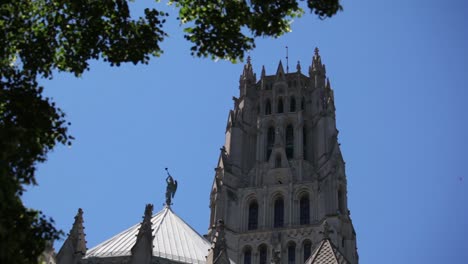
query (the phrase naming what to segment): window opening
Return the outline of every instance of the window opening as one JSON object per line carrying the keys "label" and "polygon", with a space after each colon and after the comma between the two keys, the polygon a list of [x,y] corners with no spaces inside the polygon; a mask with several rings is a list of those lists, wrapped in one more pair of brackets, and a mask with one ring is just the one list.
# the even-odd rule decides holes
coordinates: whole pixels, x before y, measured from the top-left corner
{"label": "window opening", "polygon": [[288,247],[288,264],[295,264],[295,259],[296,255],[295,254],[296,248],[295,244],[290,244]]}
{"label": "window opening", "polygon": [[290,112],[295,112],[296,110],[296,101],[294,97],[291,97],[290,102]]}
{"label": "window opening", "polygon": [[248,223],[248,230],[254,230],[258,228],[258,204],[256,201],[252,201],[249,206]]}
{"label": "window opening", "polygon": [[275,131],[274,127],[269,127],[267,133],[267,142],[266,160],[268,161],[272,151],[274,145],[275,137]]}
{"label": "window opening", "polygon": [[286,129],[286,155],[288,159],[289,159],[293,158],[294,154],[294,130],[292,125],[288,125]]}
{"label": "window opening", "polygon": [[279,98],[278,102],[277,113],[283,113],[283,102],[282,98]]}
{"label": "window opening", "polygon": [[343,191],[340,189],[338,192],[338,207],[340,214],[344,214],[345,212],[344,200]]}
{"label": "window opening", "polygon": [[274,207],[274,227],[276,228],[285,226],[284,225],[284,202],[282,198],[279,198],[275,200]]}
{"label": "window opening", "polygon": [[303,262],[305,263],[307,260],[311,255],[311,249],[312,245],[310,241],[305,241],[303,244]]}
{"label": "window opening", "polygon": [[261,245],[259,249],[259,264],[267,264],[267,247],[265,245]]}
{"label": "window opening", "polygon": [[265,115],[270,115],[271,113],[271,105],[270,100],[267,100],[265,106]]}
{"label": "window opening", "polygon": [[308,151],[307,136],[307,130],[305,126],[303,128],[303,134],[302,132],[303,140],[303,156],[304,160],[308,160],[308,154],[307,156]]}
{"label": "window opening", "polygon": [[300,223],[301,225],[305,225],[310,223],[310,212],[309,199],[308,195],[304,195],[300,200]]}
{"label": "window opening", "polygon": [[249,248],[245,250],[244,255],[244,264],[251,264],[252,256],[252,252],[250,248]]}

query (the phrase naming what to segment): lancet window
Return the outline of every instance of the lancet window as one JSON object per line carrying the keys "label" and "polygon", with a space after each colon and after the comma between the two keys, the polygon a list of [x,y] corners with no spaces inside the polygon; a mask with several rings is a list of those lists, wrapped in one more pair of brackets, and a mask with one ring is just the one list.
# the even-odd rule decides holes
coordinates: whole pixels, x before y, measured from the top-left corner
{"label": "lancet window", "polygon": [[307,134],[307,130],[305,126],[304,125],[302,133],[303,145],[303,158],[304,160],[308,160],[308,147]]}
{"label": "lancet window", "polygon": [[290,112],[295,112],[296,110],[296,101],[294,97],[291,97],[290,100]]}
{"label": "lancet window", "polygon": [[290,243],[288,246],[288,264],[295,264],[296,258],[296,247],[295,243]]}
{"label": "lancet window", "polygon": [[338,194],[338,207],[339,211],[341,214],[345,214],[344,197],[342,189],[339,189]]}
{"label": "lancet window", "polygon": [[254,230],[258,228],[258,204],[256,201],[252,201],[249,206],[248,217],[248,230]]}
{"label": "lancet window", "polygon": [[288,159],[289,159],[293,158],[294,154],[294,129],[292,125],[288,125],[286,129],[286,155]]}
{"label": "lancet window", "polygon": [[309,196],[307,195],[303,195],[300,200],[300,224],[302,225],[309,224],[310,222],[310,203]]}
{"label": "lancet window", "polygon": [[285,226],[284,225],[284,201],[282,197],[280,197],[276,199],[274,203],[274,227],[276,228]]}
{"label": "lancet window", "polygon": [[270,115],[271,113],[271,103],[269,99],[268,98],[265,104],[265,115]]}
{"label": "lancet window", "polygon": [[277,113],[283,113],[284,111],[283,106],[283,102],[282,98],[279,98],[278,100]]}
{"label": "lancet window", "polygon": [[269,160],[269,158],[271,154],[274,144],[275,138],[275,128],[273,127],[269,127],[267,133],[267,138],[266,155],[266,160]]}
{"label": "lancet window", "polygon": [[246,248],[244,252],[244,263],[242,264],[252,264],[252,252],[251,248]]}
{"label": "lancet window", "polygon": [[307,240],[303,242],[303,261],[301,262],[305,263],[307,259],[311,256],[311,251],[312,245],[311,241]]}
{"label": "lancet window", "polygon": [[267,246],[263,244],[259,248],[259,264],[267,264]]}

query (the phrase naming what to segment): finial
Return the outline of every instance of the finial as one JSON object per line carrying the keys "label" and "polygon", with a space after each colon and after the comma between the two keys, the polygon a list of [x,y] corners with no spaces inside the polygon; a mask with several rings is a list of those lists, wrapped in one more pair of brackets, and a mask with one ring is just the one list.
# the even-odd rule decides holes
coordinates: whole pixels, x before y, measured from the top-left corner
{"label": "finial", "polygon": [[314,50],[315,56],[319,56],[319,50],[317,46]]}
{"label": "finial", "polygon": [[301,73],[299,72],[301,72],[301,68],[300,61],[298,61],[297,63],[297,67],[296,65],[297,72]]}
{"label": "finial", "polygon": [[288,61],[289,57],[288,59],[288,46],[284,47],[286,48],[286,73],[289,73],[289,66],[288,63],[289,65]]}
{"label": "finial", "polygon": [[153,210],[153,205],[151,204],[147,204],[145,208],[145,214],[144,219],[149,219],[147,218],[151,219]]}
{"label": "finial", "polygon": [[173,199],[177,189],[177,181],[173,179],[168,170],[168,168],[165,168],[166,171],[168,176],[167,176],[166,180],[167,184],[166,193],[166,206],[169,207],[172,205],[172,199]]}
{"label": "finial", "polygon": [[330,227],[327,221],[325,220],[322,227],[323,231],[320,231],[320,232],[323,236],[324,239],[328,239],[329,238],[329,234],[333,233],[332,229],[331,231],[330,228]]}
{"label": "finial", "polygon": [[247,64],[250,65],[251,63],[251,59],[250,54],[247,58]]}

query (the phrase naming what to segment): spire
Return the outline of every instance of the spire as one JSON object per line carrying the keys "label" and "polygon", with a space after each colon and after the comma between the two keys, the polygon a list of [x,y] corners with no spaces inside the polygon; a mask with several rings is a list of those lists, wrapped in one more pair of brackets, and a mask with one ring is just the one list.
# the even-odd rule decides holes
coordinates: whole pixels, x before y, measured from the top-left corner
{"label": "spire", "polygon": [[314,51],[314,54],[312,62],[312,67],[317,69],[318,68],[322,66],[321,58],[319,53],[319,49],[316,47]]}
{"label": "spire", "polygon": [[249,55],[247,58],[247,64],[245,65],[244,66],[243,72],[241,76],[241,80],[251,80],[255,82],[256,78],[255,73],[254,75],[251,62],[251,58]]}
{"label": "spire", "polygon": [[266,75],[265,67],[266,66],[262,65],[261,78],[263,79]]}
{"label": "spire", "polygon": [[57,264],[72,264],[77,263],[83,258],[87,251],[86,244],[83,222],[83,209],[79,208],[72,227],[68,236],[60,250],[57,256]]}
{"label": "spire", "polygon": [[151,221],[153,209],[153,204],[146,204],[144,216],[138,232],[137,237],[135,244],[131,249],[131,257],[130,264],[147,264],[151,263],[152,254],[153,248],[153,241],[154,237],[152,234],[153,229],[152,228],[152,223]]}
{"label": "spire", "polygon": [[297,64],[296,68],[298,73],[301,73],[301,68],[300,61],[298,61]]}
{"label": "spire", "polygon": [[166,191],[166,201],[165,205],[169,208],[172,204],[172,199],[173,199],[177,189],[177,181],[173,179],[168,170],[168,168],[165,168],[166,171],[168,176],[167,176],[166,180],[167,184]]}
{"label": "spire", "polygon": [[284,80],[285,78],[284,68],[283,67],[282,62],[280,59],[279,64],[277,69],[276,76],[277,80]]}
{"label": "spire", "polygon": [[253,86],[256,82],[256,74],[254,74],[251,62],[251,58],[249,55],[247,58],[247,62],[244,66],[243,71],[240,77],[239,84],[240,94],[240,98],[244,96],[252,96],[252,93],[254,89]]}
{"label": "spire", "polygon": [[315,48],[311,66],[309,68],[309,76],[311,81],[312,89],[318,88],[323,90],[326,84],[326,82],[325,84],[326,72],[325,66],[321,61],[321,57],[319,53],[319,49]]}

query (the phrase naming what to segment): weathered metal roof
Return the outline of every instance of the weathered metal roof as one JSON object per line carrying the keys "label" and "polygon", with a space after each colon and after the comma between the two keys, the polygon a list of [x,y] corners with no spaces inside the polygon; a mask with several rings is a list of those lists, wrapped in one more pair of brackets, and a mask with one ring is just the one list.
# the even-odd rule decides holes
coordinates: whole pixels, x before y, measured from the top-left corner
{"label": "weathered metal roof", "polygon": [[350,264],[341,253],[332,243],[329,239],[323,239],[317,246],[314,250],[311,256],[304,264]]}
{"label": "weathered metal roof", "polygon": [[[154,239],[153,240],[153,256],[184,263],[193,263],[206,264],[206,256],[210,247],[210,243],[173,212],[170,207],[166,207],[151,218]],[[84,258],[97,258],[127,256],[131,256],[131,249],[135,244],[137,236],[141,223],[139,223],[89,250]]]}

